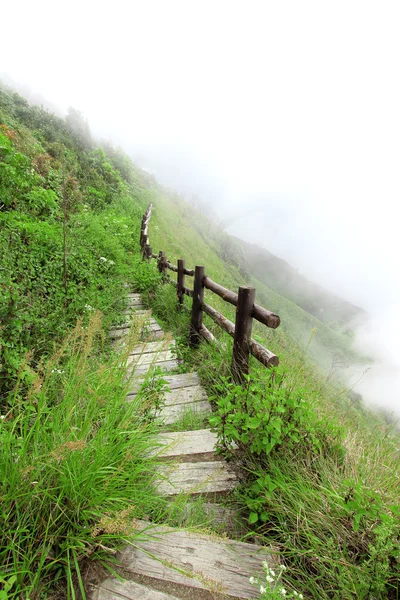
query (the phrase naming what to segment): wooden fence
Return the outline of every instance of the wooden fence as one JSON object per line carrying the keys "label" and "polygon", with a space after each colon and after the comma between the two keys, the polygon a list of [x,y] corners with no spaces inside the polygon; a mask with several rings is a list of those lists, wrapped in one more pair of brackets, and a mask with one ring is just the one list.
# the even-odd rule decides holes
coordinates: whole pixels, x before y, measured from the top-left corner
{"label": "wooden fence", "polygon": [[[171,264],[167,259],[165,252],[161,251],[157,254],[153,253],[149,240],[148,229],[152,208],[151,203],[145,213],[142,220],[140,239],[142,255],[145,260],[156,259],[158,264],[158,268],[165,281],[174,285],[177,291],[177,300],[179,305],[183,306],[184,294],[192,298],[190,333],[190,342],[191,346],[197,346],[202,338],[211,343],[217,343],[214,336],[203,323],[203,312],[207,315],[233,338],[232,367],[232,373],[235,380],[241,382],[249,371],[249,355],[251,354],[260,362],[268,368],[279,364],[278,357],[251,337],[253,319],[273,329],[277,328],[281,322],[279,316],[255,303],[255,288],[248,286],[240,286],[237,294],[225,288],[206,275],[204,266],[196,266],[194,270],[186,269],[184,259],[179,259],[177,265]],[[204,302],[204,292],[206,288],[237,308],[235,324],[229,320],[211,306]],[[185,276],[194,277],[193,290],[185,286]],[[173,281],[167,272],[168,270],[177,273],[177,281]]]}

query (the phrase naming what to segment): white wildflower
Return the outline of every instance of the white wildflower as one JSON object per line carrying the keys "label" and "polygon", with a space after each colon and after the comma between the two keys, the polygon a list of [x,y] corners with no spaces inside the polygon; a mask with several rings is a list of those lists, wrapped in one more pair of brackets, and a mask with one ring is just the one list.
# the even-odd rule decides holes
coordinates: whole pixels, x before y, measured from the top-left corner
{"label": "white wildflower", "polygon": [[93,310],[93,307],[91,305],[87,304],[85,304],[85,307],[87,311],[89,311]]}
{"label": "white wildflower", "polygon": [[274,579],[269,575],[266,576],[266,581],[270,583],[273,583]]}
{"label": "white wildflower", "polygon": [[107,262],[107,259],[104,257],[100,257],[99,261],[100,260],[104,262]]}
{"label": "white wildflower", "polygon": [[284,571],[286,570],[286,566],[282,564],[281,563],[280,568],[283,572]]}
{"label": "white wildflower", "polygon": [[286,596],[287,594],[287,593],[286,589],[282,587],[280,590],[281,595]]}
{"label": "white wildflower", "polygon": [[268,563],[267,561],[263,561],[262,563],[262,567],[266,570],[270,569],[269,568]]}
{"label": "white wildflower", "polygon": [[267,588],[262,585],[260,587],[260,592],[261,594],[265,594],[267,590]]}
{"label": "white wildflower", "polygon": [[108,261],[110,265],[114,265],[116,263],[112,260],[110,260]]}
{"label": "white wildflower", "polygon": [[275,573],[274,570],[270,569],[269,573],[274,577],[275,577]]}
{"label": "white wildflower", "polygon": [[3,420],[5,419],[5,415],[0,415],[0,419]]}
{"label": "white wildflower", "polygon": [[303,600],[303,596],[300,592],[299,597],[300,598],[298,599]]}
{"label": "white wildflower", "polygon": [[249,582],[253,585],[257,583],[256,579],[254,579],[256,578],[252,576],[249,578]]}

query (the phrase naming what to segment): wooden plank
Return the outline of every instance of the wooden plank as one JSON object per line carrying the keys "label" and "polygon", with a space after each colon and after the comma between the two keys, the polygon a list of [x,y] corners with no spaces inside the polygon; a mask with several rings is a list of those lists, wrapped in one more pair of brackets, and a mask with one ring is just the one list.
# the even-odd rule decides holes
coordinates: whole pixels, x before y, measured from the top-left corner
{"label": "wooden plank", "polygon": [[180,388],[185,387],[196,386],[200,385],[200,381],[196,372],[190,372],[192,373],[175,374],[177,375],[168,376],[164,378],[168,385],[171,390]]}
{"label": "wooden plank", "polygon": [[136,293],[132,292],[127,294],[127,297],[133,300],[142,300],[142,297],[140,293]]}
{"label": "wooden plank", "polygon": [[211,407],[209,401],[200,401],[187,404],[174,405],[168,406],[164,406],[161,410],[158,417],[161,423],[165,425],[169,425],[174,423],[180,420],[189,410],[195,413],[199,416],[205,416],[211,413]]}
{"label": "wooden plank", "polygon": [[94,591],[90,592],[87,596],[88,600],[180,600],[176,597],[166,593],[155,590],[151,588],[129,580],[121,580],[114,578],[113,579],[109,578],[101,582]]}
{"label": "wooden plank", "polygon": [[[165,392],[164,397],[164,401],[166,406],[183,404],[187,404],[203,400],[207,400],[207,394],[202,386],[192,386],[186,387],[173,389],[169,392]],[[167,380],[166,376],[164,379]]]}
{"label": "wooden plank", "polygon": [[128,298],[127,301],[126,306],[129,307],[134,307],[143,306],[143,300],[141,299],[136,299]]}
{"label": "wooden plank", "polygon": [[155,353],[159,353],[161,351],[166,351],[171,348],[175,347],[176,343],[175,340],[167,340],[159,342],[149,342],[138,345],[134,347],[130,353],[130,355],[136,355],[155,352]]}
{"label": "wooden plank", "polygon": [[167,361],[155,362],[142,365],[133,365],[127,372],[128,377],[133,371],[136,376],[147,374],[150,369],[157,368],[161,369],[161,370],[166,372],[175,370],[179,366],[179,362],[176,360],[169,360]]}
{"label": "wooden plank", "polygon": [[164,333],[162,329],[160,328],[158,329],[143,329],[141,333],[141,339],[152,340],[158,340],[163,338],[164,337]]}
{"label": "wooden plank", "polygon": [[175,352],[169,350],[154,352],[144,353],[128,356],[126,363],[127,365],[134,364],[140,366],[147,364],[150,364],[169,361],[175,359]]}
{"label": "wooden plank", "polygon": [[215,493],[220,492],[227,492],[235,488],[238,482],[236,475],[232,468],[224,461],[219,461],[209,462],[204,461],[200,462],[194,462],[170,464],[164,464],[157,469],[160,477],[156,485],[157,492],[164,496],[176,495],[180,493],[193,494]]}
{"label": "wooden plank", "polygon": [[[193,386],[198,387],[200,383],[198,376],[196,372],[187,373],[162,376],[166,382],[170,390],[180,389]],[[144,378],[135,378],[130,382],[130,386],[128,394],[129,395],[137,393],[144,381]]]}
{"label": "wooden plank", "polygon": [[145,575],[161,580],[184,585],[194,588],[208,589],[212,592],[225,592],[229,597],[249,599],[255,598],[258,590],[249,583],[249,576],[263,575],[262,562],[266,561],[272,569],[277,566],[277,561],[269,549],[257,545],[218,538],[216,535],[211,536],[160,526],[151,527],[148,523],[138,521],[138,530],[146,533],[148,538],[131,546],[127,546],[118,556],[126,572],[135,575]]}
{"label": "wooden plank", "polygon": [[160,446],[151,452],[158,457],[172,457],[183,456],[192,457],[196,455],[215,454],[215,448],[217,441],[217,436],[209,428],[200,430],[179,432],[169,432],[158,435],[156,441]]}
{"label": "wooden plank", "polygon": [[127,308],[123,310],[122,309],[122,314],[132,316],[130,317],[143,316],[150,316],[151,314],[151,310],[143,306],[145,305],[137,305],[139,306]]}

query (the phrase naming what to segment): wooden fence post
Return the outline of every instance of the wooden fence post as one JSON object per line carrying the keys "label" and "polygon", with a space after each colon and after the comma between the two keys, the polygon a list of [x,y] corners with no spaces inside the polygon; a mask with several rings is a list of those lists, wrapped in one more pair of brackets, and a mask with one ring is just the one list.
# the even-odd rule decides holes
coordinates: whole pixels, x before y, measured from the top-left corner
{"label": "wooden fence post", "polygon": [[243,375],[249,373],[249,360],[252,326],[252,313],[255,300],[255,288],[247,286],[239,287],[238,295],[238,299],[236,311],[236,317],[234,338],[232,358],[232,373],[233,377],[238,383],[242,383],[244,379]]}
{"label": "wooden fence post", "polygon": [[147,253],[147,248],[149,244],[149,240],[148,236],[144,236],[143,238],[142,245],[142,258],[144,259],[148,258]]}
{"label": "wooden fence post", "polygon": [[178,259],[178,267],[177,284],[177,288],[178,308],[179,308],[183,305],[184,299],[184,286],[185,274],[184,272],[185,264],[183,259]]}
{"label": "wooden fence post", "polygon": [[194,281],[193,298],[190,331],[190,345],[194,347],[198,346],[200,341],[200,329],[202,325],[202,314],[203,316],[202,306],[204,299],[204,287],[203,282],[205,270],[204,266],[196,266],[195,269]]}
{"label": "wooden fence post", "polygon": [[161,251],[159,251],[158,265],[158,269],[161,274],[162,274],[163,278],[165,278],[167,271],[167,260],[165,252]]}
{"label": "wooden fence post", "polygon": [[145,244],[145,224],[144,226],[145,217],[143,217],[142,220],[140,234],[140,245],[142,250],[142,252]]}
{"label": "wooden fence post", "polygon": [[148,260],[150,260],[152,257],[152,249],[150,245],[146,244],[145,247],[144,252],[145,250],[144,257]]}

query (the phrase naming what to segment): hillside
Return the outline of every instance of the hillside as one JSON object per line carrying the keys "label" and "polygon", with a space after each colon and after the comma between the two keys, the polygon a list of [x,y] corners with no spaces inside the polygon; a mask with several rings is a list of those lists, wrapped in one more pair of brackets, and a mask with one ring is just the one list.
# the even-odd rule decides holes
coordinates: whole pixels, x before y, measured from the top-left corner
{"label": "hillside", "polygon": [[366,312],[360,308],[321,287],[314,282],[310,281],[284,260],[276,256],[258,245],[248,243],[233,237],[231,242],[238,246],[242,254],[244,268],[250,272],[259,280],[299,306],[304,310],[327,325],[335,329],[346,329],[360,323],[367,318]]}
{"label": "hillside", "polygon": [[[96,145],[86,120],[73,108],[64,119],[32,105],[6,87],[0,87],[0,443],[0,498],[4,525],[0,534],[0,598],[78,598],[93,567],[111,569],[115,551],[127,538],[135,544],[134,520],[150,518],[155,523],[204,529],[215,536],[212,524],[205,519],[201,494],[193,510],[184,494],[168,503],[152,490],[156,465],[151,452],[158,429],[150,410],[165,403],[166,383],[157,372],[151,374],[133,402],[125,402],[128,386],[120,357],[107,336],[111,325],[125,323],[126,284],[135,288],[175,339],[181,371],[196,370],[214,406],[209,422],[218,436],[219,451],[241,472],[241,486],[223,500],[240,514],[245,528],[243,538],[276,548],[285,567],[284,580],[290,598],[300,589],[305,599],[397,599],[399,595],[400,518],[399,439],[392,426],[368,411],[334,375],[335,368],[364,360],[353,352],[350,321],[363,315],[359,309],[321,290],[314,304],[315,285],[296,277],[289,265],[226,234],[210,216],[199,211],[137,167],[123,151],[108,144]],[[224,344],[219,351],[203,343],[196,351],[187,347],[190,300],[186,298],[187,310],[177,311],[175,287],[164,284],[154,262],[146,263],[139,254],[140,221],[149,202],[154,206],[149,232],[153,253],[163,249],[172,263],[183,257],[189,269],[201,263],[214,280],[233,290],[249,282],[257,288],[256,302],[280,315],[282,325],[275,331],[256,324],[253,335],[280,357],[280,368],[267,370],[252,359],[249,379],[243,387],[230,381],[231,339],[207,318],[205,323]],[[234,308],[207,292],[209,303],[234,321]],[[133,327],[126,348],[140,338]],[[273,592],[254,593],[263,600],[274,598]]]}

